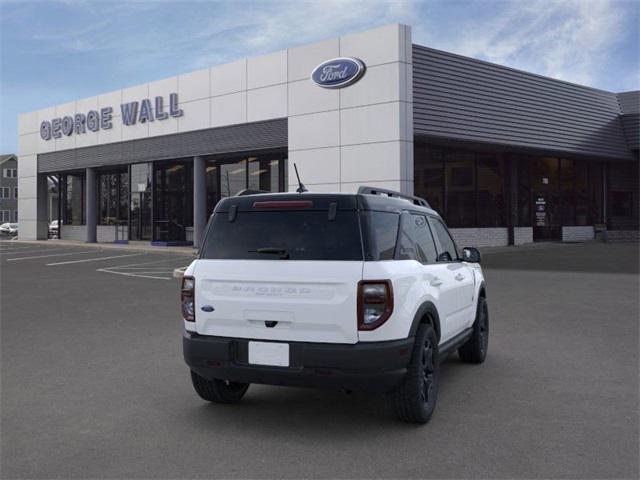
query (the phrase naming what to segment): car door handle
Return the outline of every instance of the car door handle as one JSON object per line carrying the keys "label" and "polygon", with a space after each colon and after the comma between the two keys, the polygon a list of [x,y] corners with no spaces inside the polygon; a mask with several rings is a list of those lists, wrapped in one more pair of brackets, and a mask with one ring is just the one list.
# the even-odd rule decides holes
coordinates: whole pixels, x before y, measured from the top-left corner
{"label": "car door handle", "polygon": [[460,281],[464,280],[466,277],[460,273],[459,273],[457,274],[456,274],[454,278],[456,279],[454,280]]}
{"label": "car door handle", "polygon": [[442,285],[442,280],[437,277],[435,277],[430,281],[430,285],[436,287]]}

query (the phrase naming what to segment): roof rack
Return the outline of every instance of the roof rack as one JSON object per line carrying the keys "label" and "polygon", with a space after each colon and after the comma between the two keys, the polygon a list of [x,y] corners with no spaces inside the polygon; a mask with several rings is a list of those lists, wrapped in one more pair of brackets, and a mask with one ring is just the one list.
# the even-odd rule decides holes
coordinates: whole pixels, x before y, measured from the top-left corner
{"label": "roof rack", "polygon": [[427,208],[431,208],[427,201],[422,198],[405,194],[395,191],[381,188],[366,186],[361,186],[358,190],[358,194],[385,195],[389,197],[404,199],[409,201],[416,205],[422,206]]}
{"label": "roof rack", "polygon": [[240,196],[244,196],[258,194],[272,193],[270,192],[265,190],[249,189],[244,189],[233,195],[237,197]]}

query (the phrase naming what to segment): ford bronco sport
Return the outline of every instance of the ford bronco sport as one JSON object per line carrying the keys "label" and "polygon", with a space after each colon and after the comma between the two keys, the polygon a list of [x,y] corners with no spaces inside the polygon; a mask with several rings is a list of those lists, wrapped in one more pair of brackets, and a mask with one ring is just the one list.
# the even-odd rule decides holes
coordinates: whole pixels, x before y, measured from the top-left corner
{"label": "ford bronco sport", "polygon": [[182,280],[181,299],[184,324],[183,349],[195,392],[206,401],[228,403],[240,401],[251,383],[277,385],[323,387],[387,393],[399,419],[426,424],[436,405],[440,360],[456,349],[463,362],[482,363],[486,357],[488,341],[488,309],[479,252],[473,247],[459,251],[440,216],[422,199],[387,190],[361,187],[357,194],[278,193],[241,195],[220,200],[210,220],[198,258],[188,267]]}

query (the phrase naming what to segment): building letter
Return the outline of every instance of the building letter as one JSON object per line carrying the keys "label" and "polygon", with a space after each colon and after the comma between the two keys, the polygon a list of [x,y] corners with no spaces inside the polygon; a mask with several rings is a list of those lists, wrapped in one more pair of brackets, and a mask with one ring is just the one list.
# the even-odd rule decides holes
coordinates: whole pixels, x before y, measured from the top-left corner
{"label": "building letter", "polygon": [[173,93],[171,94],[170,95],[170,112],[169,112],[172,117],[178,117],[183,115],[183,110],[178,108],[178,95],[177,93]]}
{"label": "building letter", "polygon": [[112,107],[105,107],[101,109],[100,113],[101,117],[101,121],[100,125],[102,129],[111,129],[112,127],[112,111],[113,111]]}
{"label": "building letter", "polygon": [[85,124],[86,119],[84,114],[76,114],[74,123],[75,129],[75,134],[86,133]]}
{"label": "building letter", "polygon": [[153,121],[153,116],[152,111],[151,104],[149,99],[145,99],[141,101],[139,117],[138,122],[143,123]]}
{"label": "building letter", "polygon": [[56,118],[52,120],[52,136],[55,138],[61,138],[62,135],[60,129],[61,131],[61,120],[60,118]]}
{"label": "building letter", "polygon": [[136,123],[136,119],[138,107],[138,102],[134,101],[129,103],[121,104],[121,110],[123,122],[126,125],[132,125]]}
{"label": "building letter", "polygon": [[64,135],[69,136],[73,133],[74,122],[73,117],[69,116],[65,116],[62,120],[62,131]]}
{"label": "building letter", "polygon": [[47,140],[51,139],[51,122],[47,121],[43,121],[41,124],[40,129],[40,135],[43,140]]}
{"label": "building letter", "polygon": [[155,98],[155,118],[159,120],[163,120],[169,117],[168,113],[163,110],[163,99],[160,95]]}
{"label": "building letter", "polygon": [[97,132],[99,129],[99,116],[97,111],[92,110],[88,112],[86,121],[87,127],[90,131]]}

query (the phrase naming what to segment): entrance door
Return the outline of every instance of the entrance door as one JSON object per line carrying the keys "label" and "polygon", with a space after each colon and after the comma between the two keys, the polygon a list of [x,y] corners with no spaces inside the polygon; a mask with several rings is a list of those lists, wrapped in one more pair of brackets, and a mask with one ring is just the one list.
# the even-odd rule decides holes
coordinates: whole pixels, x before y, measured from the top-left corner
{"label": "entrance door", "polygon": [[559,184],[559,159],[554,157],[543,157],[537,159],[533,162],[531,179],[532,183],[533,229],[533,237],[534,241],[555,241],[561,239],[561,200]]}
{"label": "entrance door", "polygon": [[130,240],[140,240],[151,241],[151,195],[149,192],[135,193],[131,193],[130,227],[129,236]]}

